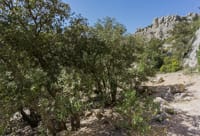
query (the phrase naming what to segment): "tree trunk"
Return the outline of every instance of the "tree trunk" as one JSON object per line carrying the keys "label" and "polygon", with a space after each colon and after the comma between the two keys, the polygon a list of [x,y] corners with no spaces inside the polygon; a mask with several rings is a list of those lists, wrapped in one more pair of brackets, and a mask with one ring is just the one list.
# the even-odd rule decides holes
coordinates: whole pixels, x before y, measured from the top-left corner
{"label": "tree trunk", "polygon": [[98,96],[103,97],[102,85],[101,84],[100,80],[96,80],[96,88],[95,92]]}
{"label": "tree trunk", "polygon": [[111,101],[113,105],[116,101],[117,88],[117,84],[115,80],[114,82],[113,79],[110,83],[111,91]]}
{"label": "tree trunk", "polygon": [[74,113],[76,114],[71,115],[71,125],[72,131],[77,131],[80,127],[80,115],[78,113]]}
{"label": "tree trunk", "polygon": [[20,110],[20,112],[24,121],[26,122],[33,128],[37,127],[39,123],[41,120],[41,116],[32,109],[28,109],[30,110],[30,115],[29,115],[25,112],[24,111],[23,107],[21,107]]}
{"label": "tree trunk", "polygon": [[50,133],[54,136],[56,136],[56,133],[61,132],[59,131],[67,130],[67,128],[64,121],[58,121],[57,119],[53,118],[51,119],[47,119],[49,120],[45,121],[47,127]]}

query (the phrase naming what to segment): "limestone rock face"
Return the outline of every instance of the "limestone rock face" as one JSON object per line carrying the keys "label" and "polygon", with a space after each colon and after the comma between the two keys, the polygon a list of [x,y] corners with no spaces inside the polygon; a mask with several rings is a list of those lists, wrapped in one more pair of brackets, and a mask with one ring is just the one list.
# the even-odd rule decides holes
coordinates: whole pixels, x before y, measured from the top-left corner
{"label": "limestone rock face", "polygon": [[197,66],[198,62],[197,55],[197,51],[199,50],[200,44],[200,28],[196,31],[195,35],[195,39],[193,43],[192,44],[192,48],[188,55],[189,56],[185,58],[184,61],[184,66],[189,66],[187,67],[195,68]]}
{"label": "limestone rock face", "polygon": [[140,35],[146,37],[148,39],[157,38],[162,40],[167,38],[171,36],[170,35],[169,31],[173,29],[175,25],[176,24],[182,21],[192,22],[195,19],[200,15],[196,13],[190,13],[186,16],[181,16],[175,15],[162,17],[156,18],[153,21],[151,25],[144,28],[140,28],[136,31],[135,35]]}
{"label": "limestone rock face", "polygon": [[[171,31],[174,29],[175,25],[181,22],[184,22],[191,23],[196,19],[200,18],[200,14],[196,13],[189,13],[188,15],[184,16],[173,15],[171,16],[167,16],[156,18],[153,20],[152,24],[144,28],[139,28],[134,35],[135,36],[140,36],[144,37],[147,41],[151,40],[153,38],[164,40],[170,37],[171,35],[170,31]],[[191,40],[191,48],[184,57],[183,59],[182,57],[183,62],[182,65],[183,67],[196,68],[198,64],[197,51],[199,50],[200,46],[200,27],[195,33]],[[168,50],[168,52],[172,53],[173,51],[172,47],[174,41],[173,41],[170,43],[165,42],[163,45],[163,48]]]}

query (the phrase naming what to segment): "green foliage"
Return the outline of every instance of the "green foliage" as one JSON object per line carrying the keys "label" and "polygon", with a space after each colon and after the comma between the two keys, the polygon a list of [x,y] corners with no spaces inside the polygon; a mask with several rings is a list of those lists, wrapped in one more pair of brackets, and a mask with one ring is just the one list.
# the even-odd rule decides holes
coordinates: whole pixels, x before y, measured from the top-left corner
{"label": "green foliage", "polygon": [[58,93],[55,100],[54,110],[56,115],[59,120],[66,120],[67,117],[78,113],[81,113],[83,109],[83,103],[81,100],[84,96],[82,91],[82,96],[80,91],[79,91],[82,86],[81,82],[82,82],[80,77],[74,74],[77,74],[72,71],[71,73],[67,73],[67,71],[63,70],[60,75],[58,82],[59,86],[61,89]]}
{"label": "green foliage", "polygon": [[3,135],[4,131],[5,127],[4,129],[4,126],[0,125],[0,135]]}
{"label": "green foliage", "polygon": [[198,52],[197,50],[197,54],[198,64],[198,69],[200,72],[200,49]]}
{"label": "green foliage", "polygon": [[[152,76],[155,72],[151,69],[160,68],[161,62],[159,46],[160,48],[161,41],[152,40],[149,47],[142,48],[138,44],[137,40],[130,35],[126,35],[126,31],[125,27],[112,18],[107,18],[98,21],[94,27],[88,27],[86,19],[80,16],[72,16],[70,12],[70,7],[66,4],[58,0],[33,0],[29,1],[25,0],[16,1],[8,0],[2,0],[0,3],[0,92],[0,104],[2,105],[0,113],[4,118],[6,122],[13,113],[24,107],[32,108],[38,112],[42,117],[43,123],[47,123],[49,118],[54,117],[58,120],[65,121],[70,117],[79,119],[78,115],[85,109],[90,108],[88,105],[92,103],[91,96],[95,93],[104,101],[103,106],[107,103],[112,104],[117,103],[117,98],[118,90],[131,90],[137,87],[143,81],[147,80],[147,76]],[[133,94],[129,92],[125,97],[122,107],[124,107],[124,111],[128,110],[131,106],[135,105],[136,109],[123,114],[132,118],[131,126],[139,131],[139,126],[146,125],[147,121],[144,116],[144,110],[151,111],[152,105],[145,100],[139,99]],[[145,127],[141,132],[147,131]]]}
{"label": "green foliage", "polygon": [[166,53],[164,58],[162,67],[160,69],[161,72],[174,72],[179,70],[182,68],[181,65],[183,58],[185,58],[191,49],[192,42],[193,42],[195,38],[194,36],[197,29],[199,28],[200,24],[199,22],[200,20],[199,18],[197,18],[190,23],[186,21],[183,21],[175,25],[174,29],[171,32],[172,36],[167,39],[166,40],[165,42],[172,44],[172,47],[171,47],[165,51]]}
{"label": "green foliage", "polygon": [[[60,72],[60,66],[61,62],[59,60],[61,40],[61,34],[64,30],[63,28],[66,22],[70,15],[70,9],[68,5],[59,1],[55,0],[50,0],[46,1],[42,0],[39,2],[36,0],[28,1],[24,0],[18,1],[6,0],[2,0],[0,3],[0,10],[1,14],[0,25],[0,79],[3,82],[0,82],[0,103],[3,103],[3,105],[0,112],[5,112],[4,117],[12,114],[18,110],[22,107],[30,107],[37,110],[39,106],[42,102],[49,103],[44,100],[50,101],[55,95],[57,89],[55,85],[57,81],[57,77]],[[49,105],[42,105],[46,108],[40,108],[40,113],[43,113]]]}
{"label": "green foliage", "polygon": [[125,30],[124,26],[119,23],[115,20],[111,18],[106,18],[102,20],[100,20],[96,23],[95,27],[91,29],[91,33],[96,37],[98,41],[100,41],[104,43],[103,48],[104,46],[105,52],[100,56],[102,57],[97,58],[96,62],[100,62],[100,65],[94,64],[93,67],[96,65],[99,67],[94,71],[93,69],[93,73],[95,81],[97,86],[95,87],[97,88],[99,92],[103,93],[104,96],[110,96],[110,98],[108,97],[111,101],[115,103],[116,99],[117,90],[120,86],[120,88],[125,88],[129,86],[130,86],[131,78],[137,78],[132,76],[135,73],[131,73],[126,69],[132,68],[133,61],[137,59],[136,53],[136,49],[133,38],[130,37],[132,36],[125,36]]}
{"label": "green foliage", "polygon": [[162,65],[162,67],[160,69],[161,72],[175,72],[181,69],[181,66],[179,61],[178,60],[178,59],[171,57],[165,57],[164,60],[164,65]]}
{"label": "green foliage", "polygon": [[153,103],[152,99],[148,98],[141,98],[137,96],[136,95],[136,91],[130,90],[132,91],[128,91],[124,92],[123,96],[123,100],[121,104],[118,108],[119,112],[122,113],[122,114],[124,118],[124,127],[134,129],[132,130],[137,131],[138,134],[147,134],[151,129],[151,127],[149,123],[152,118],[157,112],[157,105]]}
{"label": "green foliage", "polygon": [[142,54],[144,62],[146,59],[148,64],[151,68],[152,66],[152,69],[158,70],[163,64],[163,51],[162,47],[163,43],[161,40],[155,39],[151,39],[147,44],[146,42],[147,46],[146,44],[144,48],[144,53]]}

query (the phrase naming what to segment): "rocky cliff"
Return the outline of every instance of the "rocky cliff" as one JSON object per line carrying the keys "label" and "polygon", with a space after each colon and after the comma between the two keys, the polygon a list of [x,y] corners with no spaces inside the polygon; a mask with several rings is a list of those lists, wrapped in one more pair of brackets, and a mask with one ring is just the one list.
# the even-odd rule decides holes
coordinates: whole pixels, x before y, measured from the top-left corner
{"label": "rocky cliff", "polygon": [[196,31],[195,35],[194,39],[195,37],[195,39],[193,43],[192,44],[192,48],[190,52],[189,52],[187,57],[183,59],[185,60],[184,61],[183,65],[186,66],[193,68],[197,66],[198,62],[197,57],[197,51],[199,50],[200,44],[200,28]]}
{"label": "rocky cliff", "polygon": [[176,24],[183,21],[192,22],[194,19],[199,17],[200,15],[196,13],[190,13],[186,16],[182,16],[176,15],[162,17],[156,18],[153,21],[151,25],[144,28],[138,28],[135,34],[133,35],[140,35],[146,37],[147,39],[156,38],[160,39],[162,40],[167,38],[170,37],[170,33],[168,32],[174,28],[175,24]]}
{"label": "rocky cliff", "polygon": [[[173,37],[170,32],[174,30],[174,28],[178,23],[185,22],[189,25],[189,29],[195,21],[196,20],[200,20],[200,14],[194,13],[190,13],[186,16],[181,16],[175,15],[162,17],[156,18],[153,21],[151,25],[144,28],[139,28],[134,35],[135,36],[141,36],[148,40],[147,41],[153,38],[159,39],[164,41],[163,47],[167,50],[168,48],[172,55],[175,47],[177,43],[176,42],[177,39],[173,39],[170,43],[169,40],[172,36]],[[200,23],[195,30],[191,29],[190,31],[194,31],[190,40],[186,39],[189,41],[186,43],[189,51],[182,53],[185,54],[183,59],[182,57],[182,63],[183,67],[189,67],[194,68],[198,65],[197,54],[198,49],[199,51],[200,45]],[[185,37],[189,36],[185,32],[182,37],[182,35],[179,35],[179,39],[181,37],[183,40],[185,35]],[[182,45],[184,49],[186,47],[183,42]],[[198,22],[199,24],[200,22],[200,21]]]}

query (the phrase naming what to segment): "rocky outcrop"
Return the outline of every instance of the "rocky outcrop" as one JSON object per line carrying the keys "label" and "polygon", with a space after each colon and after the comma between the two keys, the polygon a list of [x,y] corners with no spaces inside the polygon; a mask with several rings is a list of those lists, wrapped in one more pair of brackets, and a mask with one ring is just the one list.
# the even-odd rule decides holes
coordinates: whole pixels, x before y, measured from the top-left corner
{"label": "rocky outcrop", "polygon": [[175,25],[176,24],[182,21],[192,22],[194,19],[198,18],[199,14],[195,13],[190,13],[186,16],[177,16],[179,15],[168,16],[156,18],[153,20],[152,25],[148,26],[144,28],[140,28],[136,31],[135,35],[140,35],[146,37],[148,39],[157,38],[162,40],[167,38],[171,36],[170,35],[169,31],[173,29]]}
{"label": "rocky outcrop", "polygon": [[39,126],[35,128],[33,128],[25,121],[24,121],[22,116],[20,112],[16,112],[10,120],[3,134],[3,136],[36,136],[42,134],[37,130],[41,130],[41,125],[37,125]]}
{"label": "rocky outcrop", "polygon": [[188,54],[188,58],[187,56],[184,60],[184,64],[185,68],[187,66],[193,68],[195,68],[197,66],[198,62],[197,55],[197,51],[199,50],[200,44],[200,28],[196,31],[195,35],[195,39],[193,43],[192,44],[192,48],[190,52]]}

